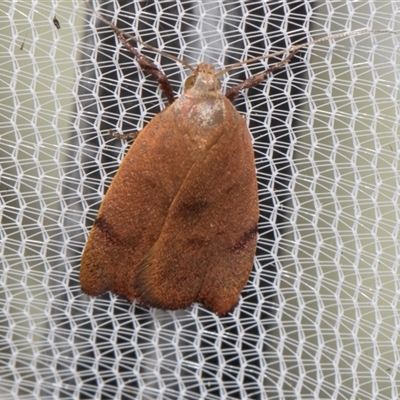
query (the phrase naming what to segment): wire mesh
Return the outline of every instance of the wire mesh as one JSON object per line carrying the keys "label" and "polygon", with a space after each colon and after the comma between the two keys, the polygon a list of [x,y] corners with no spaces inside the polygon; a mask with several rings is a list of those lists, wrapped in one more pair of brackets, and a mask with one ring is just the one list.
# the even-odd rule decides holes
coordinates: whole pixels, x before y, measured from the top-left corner
{"label": "wire mesh", "polygon": [[[129,145],[107,136],[107,129],[133,130],[142,128],[167,103],[155,82],[140,70],[109,29],[98,21],[82,1],[53,1],[41,2],[4,1],[0,4],[1,40],[0,206],[1,286],[1,364],[0,399],[109,398],[170,399],[399,399],[400,270],[399,221],[400,144],[399,137],[399,34],[369,34],[326,43],[303,50],[293,62],[255,88],[244,92],[234,104],[249,124],[256,157],[261,213],[257,254],[253,270],[236,309],[222,319],[198,304],[177,312],[148,309],[109,294],[94,299],[81,294],[79,280],[80,255],[103,196]],[[336,33],[364,28],[400,30],[400,2],[304,1],[110,1],[92,2],[97,10],[143,40],[194,65],[204,60],[221,68],[231,63]],[[141,49],[165,71],[178,95],[188,71],[169,60]],[[245,66],[222,79],[223,90],[266,67],[266,62]]]}

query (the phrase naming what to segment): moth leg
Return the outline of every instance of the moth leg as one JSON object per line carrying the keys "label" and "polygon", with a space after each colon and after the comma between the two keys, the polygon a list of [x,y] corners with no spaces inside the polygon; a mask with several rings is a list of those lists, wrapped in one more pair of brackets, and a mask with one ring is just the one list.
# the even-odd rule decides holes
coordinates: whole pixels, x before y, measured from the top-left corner
{"label": "moth leg", "polygon": [[137,137],[139,133],[138,131],[135,131],[124,134],[121,134],[111,129],[108,132],[111,136],[117,139],[126,140],[131,140],[129,139],[135,140]]}
{"label": "moth leg", "polygon": [[[169,104],[172,104],[175,100],[175,99],[171,85],[166,75],[160,71],[156,65],[148,58],[137,51],[135,47],[130,44],[128,40],[124,37],[123,33],[118,33],[117,36],[120,41],[135,57],[139,65],[143,70],[152,75],[156,77],[159,83],[161,90],[166,94]],[[131,132],[124,134],[120,134],[113,130],[109,130],[109,134],[113,137],[118,139],[125,140],[136,139],[139,133],[138,131]]]}
{"label": "moth leg", "polygon": [[295,49],[285,58],[271,67],[264,71],[256,75],[250,77],[239,84],[233,87],[226,92],[225,96],[232,102],[237,98],[242,90],[254,87],[260,83],[270,74],[276,70],[281,68],[281,67],[289,62],[298,51],[300,49]]}
{"label": "moth leg", "polygon": [[156,65],[148,58],[137,51],[135,47],[132,46],[122,33],[119,33],[117,36],[121,43],[135,56],[138,63],[141,68],[148,73],[156,77],[160,86],[160,88],[165,94],[167,98],[169,104],[173,103],[175,99],[171,85],[166,75],[160,71]]}

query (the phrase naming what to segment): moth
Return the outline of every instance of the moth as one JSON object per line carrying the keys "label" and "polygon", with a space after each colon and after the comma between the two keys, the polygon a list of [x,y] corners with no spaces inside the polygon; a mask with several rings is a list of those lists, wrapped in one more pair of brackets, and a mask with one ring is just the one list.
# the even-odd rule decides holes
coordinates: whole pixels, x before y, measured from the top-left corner
{"label": "moth", "polygon": [[234,309],[251,272],[256,250],[259,213],[256,171],[251,137],[245,120],[231,104],[243,89],[251,88],[264,80],[270,73],[286,64],[300,48],[323,41],[370,32],[366,30],[340,34],[309,43],[293,46],[280,52],[246,61],[252,62],[270,57],[287,54],[282,60],[265,71],[246,80],[223,95],[218,77],[246,62],[240,62],[216,74],[214,66],[201,63],[195,68],[172,56],[162,54],[180,62],[190,69],[193,75],[186,80],[184,92],[176,101],[168,79],[151,60],[139,53],[132,43],[137,42],[158,51],[117,27],[105,18],[98,15],[115,33],[127,50],[133,54],[142,69],[156,77],[169,103],[138,135],[121,164],[102,203],[85,247],[81,262],[80,279],[83,292],[93,296],[109,291],[146,306],[169,310],[186,308],[195,302],[201,303],[219,315],[224,315]]}

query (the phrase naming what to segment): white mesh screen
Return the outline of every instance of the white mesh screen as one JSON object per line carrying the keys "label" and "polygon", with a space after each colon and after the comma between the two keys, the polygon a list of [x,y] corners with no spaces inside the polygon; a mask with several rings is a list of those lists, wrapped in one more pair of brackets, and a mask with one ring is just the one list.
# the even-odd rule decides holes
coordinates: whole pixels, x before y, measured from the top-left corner
{"label": "white mesh screen", "polygon": [[[107,129],[115,126],[124,131],[140,129],[167,103],[154,80],[141,72],[106,25],[97,21],[81,0],[26,2],[6,1],[0,3],[1,61],[0,158],[1,184],[1,353],[0,399],[110,398],[171,399],[396,399],[400,397],[400,297],[399,191],[400,183],[400,101],[399,34],[363,35],[304,49],[290,64],[255,88],[244,92],[235,103],[250,125],[257,162],[262,215],[256,263],[237,309],[222,319],[198,304],[178,312],[148,310],[109,294],[93,299],[80,293],[79,270],[81,252],[103,196],[129,144],[109,137]],[[101,13],[143,39],[195,65],[203,60],[221,66],[335,33],[363,28],[400,30],[400,1],[310,1],[286,2],[270,1],[119,1],[101,1]],[[151,55],[167,74],[180,94],[187,71],[169,60]],[[244,66],[223,79],[224,90],[266,66]],[[52,22],[55,15],[61,26],[59,31]]]}

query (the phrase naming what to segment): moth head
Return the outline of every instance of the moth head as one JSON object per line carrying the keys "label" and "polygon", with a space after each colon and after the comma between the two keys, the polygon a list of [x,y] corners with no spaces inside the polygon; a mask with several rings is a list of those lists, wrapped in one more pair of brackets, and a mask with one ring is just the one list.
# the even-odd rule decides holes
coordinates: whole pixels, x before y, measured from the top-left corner
{"label": "moth head", "polygon": [[219,80],[216,76],[214,66],[206,63],[200,63],[196,68],[191,76],[187,78],[184,85],[185,91],[190,90],[194,92],[200,92],[204,93],[216,91],[220,92],[221,84]]}

